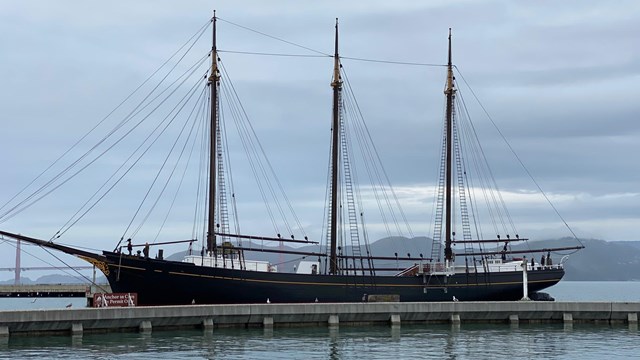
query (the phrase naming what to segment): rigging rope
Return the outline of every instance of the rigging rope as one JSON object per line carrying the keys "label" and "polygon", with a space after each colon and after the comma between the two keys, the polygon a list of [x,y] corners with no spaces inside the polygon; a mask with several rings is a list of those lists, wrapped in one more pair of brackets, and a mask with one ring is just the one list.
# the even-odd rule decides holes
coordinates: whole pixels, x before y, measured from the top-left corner
{"label": "rigging rope", "polygon": [[290,234],[293,234],[283,210],[268,175],[269,173],[275,182],[281,196],[285,203],[299,230],[306,239],[306,234],[302,225],[275,171],[258,137],[246,111],[239,99],[239,96],[233,84],[230,80],[228,73],[221,60],[222,68],[228,80],[229,88],[234,99],[237,101],[238,109],[241,113],[246,133],[253,141],[250,145],[256,155],[256,160],[263,159],[258,164],[262,172],[265,176],[265,180],[276,203],[276,205]]}
{"label": "rigging rope", "polygon": [[[242,112],[239,108],[242,104],[238,104],[234,96],[234,92],[226,82],[222,82],[223,88],[223,94],[230,94],[226,99],[233,119],[234,119],[236,127],[250,167],[255,179],[259,191],[262,198],[273,227],[276,234],[280,234],[276,220],[268,200],[265,185],[261,180],[258,169],[264,174],[264,168],[258,160],[257,151],[254,144],[250,139],[251,136],[246,123],[242,121]],[[225,78],[228,77],[226,69],[221,62],[221,66]]]}
{"label": "rigging rope", "polygon": [[[134,151],[129,157],[111,176],[84,204],[63,226],[54,236],[54,238],[58,238],[92,209],[105,196],[112,190],[133,167],[149,149],[148,147],[129,168],[120,176],[116,182],[109,187],[105,193],[78,218],[74,222],[73,219],[82,209],[86,207],[93,198],[99,194],[99,193],[109,182],[145,144],[150,139],[153,134],[162,124],[161,122]],[[58,188],[92,164],[105,154],[126,137],[143,122],[149,118],[151,114],[157,110],[167,99],[166,97],[161,103],[157,105],[154,109],[127,132],[118,139],[114,143],[95,158],[75,173],[41,197],[32,202],[29,206]],[[198,67],[194,65],[191,74],[195,73]],[[180,85],[182,85],[188,78],[187,76]],[[177,88],[168,96],[170,96],[179,88]],[[71,224],[65,229],[64,229],[70,222]],[[145,108],[149,105],[146,105],[142,108]],[[128,118],[132,119],[133,117]]]}
{"label": "rigging rope", "polygon": [[475,93],[458,68],[455,65],[454,67],[472,94],[483,111],[507,146],[518,162],[543,196],[547,202],[552,208],[556,214],[561,220],[565,226],[570,232],[577,241],[583,246],[584,245],[577,236],[562,216],[546,194],[520,158],[492,118]]}
{"label": "rigging rope", "polygon": [[259,34],[266,37],[292,45],[309,51],[329,57],[333,56],[331,55],[296,43],[279,38],[251,28],[237,24],[219,17],[217,19],[227,23],[234,26]]}
{"label": "rigging rope", "polygon": [[[208,138],[207,129],[209,125],[210,118],[209,117],[211,105],[210,93],[205,104],[204,103],[205,109],[200,121],[201,132],[200,145],[200,155],[198,171],[199,177],[198,177],[195,202],[193,223],[192,234],[192,238],[196,238],[197,227],[200,223],[201,229],[200,236],[202,240],[202,250],[204,250],[207,236],[207,219],[206,208],[208,189],[208,175],[209,163],[207,153],[208,155]],[[202,220],[199,222],[198,219]]]}
{"label": "rigging rope", "polygon": [[426,63],[412,62],[396,61],[390,60],[370,59],[364,58],[348,57],[342,56],[339,58],[343,59],[359,61],[368,62],[380,63],[398,65],[420,66],[429,67],[446,67],[449,65],[443,64]]}
{"label": "rigging rope", "polygon": [[[83,171],[104,155],[125,138],[143,122],[157,109],[176,91],[174,90],[158,105],[146,116],[136,124],[128,131],[102,152],[77,171],[62,181],[47,192],[28,203],[29,200],[36,196],[54,183],[77,165],[92,152],[96,149],[117,131],[145,108],[152,103],[147,104],[136,112],[136,109],[140,108],[140,104],[124,119],[102,139],[88,151],[43,186],[9,211],[15,210],[11,215],[6,216],[0,223],[9,219],[20,213],[47,196]],[[146,100],[159,85],[147,95]],[[17,207],[22,205],[22,207],[16,210]],[[159,94],[152,101],[158,98]],[[182,82],[186,81],[187,77]],[[205,56],[202,60],[206,59]],[[5,216],[6,214],[0,216]]]}
{"label": "rigging rope", "polygon": [[[235,193],[235,184],[234,184],[231,158],[229,148],[229,139],[228,141],[226,118],[224,109],[224,102],[219,102],[220,116],[220,120],[219,124],[220,128],[222,146],[224,155],[224,162],[228,165],[223,169],[227,173],[229,189],[228,191],[231,199],[231,208],[235,234],[241,234],[240,227],[239,217]],[[236,238],[238,245],[242,246],[242,238]]]}
{"label": "rigging rope", "polygon": [[[164,219],[154,238],[153,242],[155,243],[160,235],[161,232],[165,225],[171,211],[174,205],[187,173],[195,147],[197,141],[191,141],[191,147],[189,151],[189,154],[185,163],[184,169],[177,188],[172,201]],[[192,127],[196,127],[196,131],[194,135],[194,139],[198,138],[198,135],[200,131],[200,126],[195,126],[200,123],[196,120],[202,115],[195,115]],[[199,101],[201,107],[198,113],[202,114],[205,107],[204,101]],[[191,137],[190,133],[185,143],[185,147]],[[191,237],[194,239],[196,237]]]}
{"label": "rigging rope", "polygon": [[297,54],[275,53],[253,52],[245,51],[223,50],[218,49],[216,52],[221,53],[240,54],[247,55],[272,56],[277,57],[292,57],[315,58],[328,58],[326,57],[332,58],[332,55],[313,55]]}
{"label": "rigging rope", "polygon": [[[376,176],[378,186],[384,197],[397,229],[398,233],[402,234],[397,221],[394,209],[388,196],[386,189],[390,192],[394,203],[405,225],[410,237],[415,237],[395,191],[391,184],[390,179],[383,165],[383,163],[364,118],[362,111],[358,103],[345,70],[341,68],[344,76],[348,91],[347,99],[353,99],[355,118],[359,120],[356,124],[358,124],[360,136],[359,140],[361,147],[369,157],[372,168]],[[372,179],[372,184],[376,183]],[[365,165],[369,162],[365,161]]]}
{"label": "rigging rope", "polygon": [[[473,123],[469,115],[467,107],[461,94],[456,100],[459,102],[459,107],[463,109],[467,121],[463,123],[468,129],[466,133],[468,141],[464,142],[470,144],[478,150],[471,150],[472,155],[476,156],[476,163],[479,169],[485,170],[485,182],[486,186],[482,186],[483,188],[488,188],[492,195],[492,199],[494,202],[495,209],[505,234],[509,234],[506,224],[503,219],[503,214],[507,219],[514,234],[518,233],[507,207],[494,175],[490,167],[483,148],[479,140]],[[497,229],[495,233],[499,233]]]}
{"label": "rigging rope", "polygon": [[[219,50],[219,52],[266,56],[279,56],[302,57],[320,57],[333,58],[333,55],[302,45],[253,29],[218,17],[217,19],[232,25],[243,29],[293,46],[315,53],[320,55],[289,54],[279,53],[267,53],[225,50]],[[446,67],[446,64],[425,63],[374,59],[369,59],[365,58],[340,56],[341,61],[343,59],[358,61],[371,62],[388,64],[399,65],[434,67]]]}
{"label": "rigging rope", "polygon": [[[208,21],[180,47],[161,65],[136,88],[128,95],[114,108],[95,125],[52,163],[39,174],[16,194],[3,205],[0,207],[0,211],[2,210],[27,189],[75,148],[87,137],[121,107],[131,98],[148,82],[188,44],[195,38],[192,44],[187,51],[189,51],[202,35],[211,22]],[[6,221],[5,216],[15,208],[15,207],[0,215],[0,223]],[[50,183],[46,183],[43,187],[48,185]],[[16,207],[21,205],[21,201]],[[36,191],[39,192],[42,187]],[[30,198],[29,196],[26,201]]]}
{"label": "rigging rope", "polygon": [[[163,123],[167,122],[165,126],[147,148],[138,160],[145,154],[167,129],[175,119],[177,115],[183,108],[190,97],[194,94],[201,82],[202,77],[198,77],[196,83],[170,111],[158,125],[154,131],[158,129]],[[157,180],[159,175],[158,173],[154,179],[151,186],[144,196],[139,206],[135,212],[129,224],[123,233],[122,238],[124,238],[129,230],[141,209],[153,186]],[[176,110],[178,111],[167,123],[169,116]],[[180,85],[184,84],[188,78],[186,78]],[[177,87],[171,94],[175,93],[178,89]],[[191,74],[193,74],[198,69],[194,69]],[[155,111],[160,105],[153,110]]]}
{"label": "rigging rope", "polygon": [[[339,56],[341,60],[345,59],[355,61],[370,62],[375,63],[397,65],[419,66],[426,67],[445,67],[448,65],[444,64],[424,63],[416,62],[400,61],[379,59]],[[267,56],[282,57],[290,57],[313,58],[327,58],[332,59],[333,55],[328,54],[320,55],[293,54],[283,53],[274,53],[256,52],[233,50],[222,50],[218,49],[218,53],[225,53],[247,55]]]}
{"label": "rigging rope", "polygon": [[[155,201],[148,211],[146,215],[136,229],[131,235],[130,238],[135,237],[151,214],[164,193],[184,153],[195,126],[195,122],[193,122],[189,132],[179,155],[175,162],[174,166],[167,178],[167,179],[162,189],[157,196]],[[149,190],[150,191],[161,174],[170,157],[184,132],[200,102],[203,99],[206,88],[204,86],[189,115],[187,117],[177,137],[162,164]],[[175,114],[169,123],[168,122],[166,129],[174,121],[187,104],[191,97],[194,95],[197,88],[194,89],[187,99],[185,99],[182,105]]]}

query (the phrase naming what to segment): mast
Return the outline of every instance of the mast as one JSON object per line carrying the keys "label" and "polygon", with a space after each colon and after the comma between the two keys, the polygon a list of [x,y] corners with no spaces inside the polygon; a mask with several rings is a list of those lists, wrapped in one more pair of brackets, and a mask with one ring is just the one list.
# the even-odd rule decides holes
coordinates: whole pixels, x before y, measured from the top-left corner
{"label": "mast", "polygon": [[452,137],[453,125],[453,104],[455,95],[454,80],[452,65],[451,36],[451,28],[449,28],[448,45],[447,83],[444,93],[446,94],[446,118],[445,122],[446,134],[446,152],[445,156],[446,178],[445,200],[446,204],[445,232],[445,248],[444,252],[445,262],[449,263],[453,260],[452,241],[452,177],[453,155]]}
{"label": "mast", "polygon": [[213,36],[211,56],[212,58],[212,66],[208,80],[208,84],[210,88],[211,107],[210,116],[210,130],[209,169],[208,213],[207,238],[207,251],[216,253],[215,222],[215,210],[216,178],[215,174],[216,164],[217,133],[218,125],[218,91],[220,74],[217,63],[216,28],[216,22],[217,20],[214,9],[214,15],[212,20],[213,24]]}
{"label": "mast", "polygon": [[338,20],[336,17],[335,34],[334,73],[331,85],[333,89],[332,136],[331,167],[331,191],[330,214],[330,274],[338,274],[337,251],[337,228],[338,206],[338,172],[339,150],[339,140],[341,128],[340,119],[340,95],[342,87],[342,83],[340,75],[340,68],[338,50]]}

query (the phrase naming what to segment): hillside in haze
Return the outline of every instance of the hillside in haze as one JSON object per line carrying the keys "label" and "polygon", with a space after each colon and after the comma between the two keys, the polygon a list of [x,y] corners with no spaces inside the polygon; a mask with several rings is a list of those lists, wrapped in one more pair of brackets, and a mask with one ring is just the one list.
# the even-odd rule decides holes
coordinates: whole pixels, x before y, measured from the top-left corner
{"label": "hillside in haze", "polygon": [[571,256],[565,265],[566,273],[565,280],[618,281],[640,281],[640,241],[626,241],[610,242],[599,240],[582,240],[586,248]]}
{"label": "hillside in haze", "polygon": [[[53,274],[41,276],[34,280],[28,277],[21,276],[20,283],[25,285],[36,284],[78,284],[87,283],[88,281],[79,277],[69,276],[71,275]],[[96,283],[101,284],[107,283],[107,279],[102,275],[96,275]],[[15,281],[13,278],[9,279],[0,281],[0,285],[13,285]]]}

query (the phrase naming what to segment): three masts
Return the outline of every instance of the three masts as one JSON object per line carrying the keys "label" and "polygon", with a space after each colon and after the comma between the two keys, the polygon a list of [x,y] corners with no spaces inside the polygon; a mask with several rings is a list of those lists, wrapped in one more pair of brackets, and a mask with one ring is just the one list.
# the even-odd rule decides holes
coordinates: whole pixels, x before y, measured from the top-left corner
{"label": "three masts", "polygon": [[[451,31],[449,30],[447,63],[445,131],[442,170],[444,187],[442,201],[444,244],[444,264],[440,264],[440,254],[430,259],[421,256],[375,256],[369,253],[344,255],[340,243],[341,171],[346,172],[341,166],[341,150],[345,141],[342,108],[343,83],[338,43],[338,21],[335,26],[335,48],[333,57],[332,96],[332,124],[327,241],[328,249],[323,253],[278,249],[258,249],[264,252],[293,254],[315,259],[306,272],[279,273],[267,262],[244,262],[243,251],[255,249],[230,246],[229,238],[291,242],[312,244],[316,242],[275,237],[249,236],[230,232],[220,218],[223,200],[218,193],[222,185],[222,178],[216,175],[222,168],[220,124],[220,90],[221,76],[216,39],[216,18],[214,14],[211,66],[207,82],[209,88],[210,102],[206,228],[206,245],[200,255],[189,255],[183,262],[124,254],[118,249],[97,254],[0,230],[0,234],[74,255],[90,262],[105,273],[114,291],[139,293],[139,304],[240,303],[272,301],[287,302],[333,301],[344,302],[367,301],[369,296],[391,296],[402,301],[451,301],[451,296],[463,300],[513,300],[522,297],[522,262],[510,262],[499,259],[486,259],[489,256],[546,251],[550,249],[507,251],[507,242],[525,239],[509,239],[475,240],[465,234],[462,240],[456,240],[453,227],[454,189],[454,174],[457,170],[456,124],[455,113],[456,90],[451,51]],[[483,261],[456,267],[453,246],[457,244],[480,244],[484,243],[505,243],[504,251],[488,251],[464,252],[465,256],[479,256]],[[530,290],[534,292],[556,284],[564,274],[563,266],[553,265],[540,268],[530,276]],[[373,260],[414,262],[412,266],[385,270],[397,270],[395,275],[377,275]],[[362,263],[363,258],[368,261],[368,271]],[[360,261],[361,269],[356,269],[356,260]],[[166,288],[179,290],[168,294]],[[325,272],[319,265],[324,260]],[[349,267],[347,261],[353,261],[353,267]],[[575,249],[580,247],[554,249]]]}
{"label": "three masts", "polygon": [[[503,239],[498,235],[496,240],[455,240],[455,232],[453,228],[454,188],[453,184],[455,166],[454,133],[455,101],[456,91],[452,60],[451,28],[449,29],[448,40],[448,54],[446,84],[444,92],[446,98],[444,152],[443,156],[444,180],[444,202],[443,206],[444,216],[444,268],[449,268],[453,266],[455,258],[453,247],[455,243],[464,244],[505,243],[505,248],[501,251],[477,251],[471,254],[482,256],[525,252],[525,251],[507,251],[507,244],[512,241],[526,240],[518,237]],[[335,30],[335,45],[333,57],[334,66],[331,84],[332,90],[332,126],[329,190],[328,235],[328,251],[326,255],[329,274],[336,275],[346,269],[340,269],[340,259],[346,257],[339,254],[340,245],[338,241],[340,228],[339,222],[340,216],[340,158],[341,132],[344,125],[342,118],[342,90],[343,86],[339,48],[338,18],[336,19]],[[247,236],[239,234],[229,234],[221,229],[221,224],[216,222],[216,208],[222,204],[217,203],[216,171],[221,171],[220,163],[222,155],[218,153],[220,111],[219,104],[220,70],[218,64],[218,52],[216,38],[216,26],[217,18],[214,13],[212,21],[213,37],[211,53],[211,66],[208,82],[210,93],[210,130],[209,149],[208,204],[206,243],[206,252],[215,259],[219,256],[225,257],[225,251],[219,252],[218,236],[226,239],[230,237],[262,239],[280,241],[293,241],[288,239],[276,238]],[[422,257],[412,257],[408,255],[404,260],[424,261],[440,259],[426,259]],[[368,253],[368,259],[390,259],[387,257],[375,257]],[[304,255],[323,255],[290,251],[289,253]],[[550,249],[529,250],[527,252],[545,252]],[[243,252],[243,247],[237,247],[237,252]],[[222,266],[227,263],[223,259]]]}

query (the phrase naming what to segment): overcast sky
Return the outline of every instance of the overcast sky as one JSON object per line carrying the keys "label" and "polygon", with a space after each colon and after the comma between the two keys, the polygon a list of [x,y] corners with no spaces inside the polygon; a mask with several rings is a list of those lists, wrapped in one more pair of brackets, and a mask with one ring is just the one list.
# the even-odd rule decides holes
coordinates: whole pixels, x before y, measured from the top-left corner
{"label": "overcast sky", "polygon": [[[340,52],[346,57],[438,64],[445,64],[447,28],[453,28],[453,61],[509,142],[578,237],[611,240],[639,240],[635,230],[640,222],[640,101],[640,46],[640,4],[636,1],[400,1],[151,1],[58,1],[0,2],[0,133],[2,137],[0,161],[0,206],[111,110],[209,19],[215,7],[220,18],[326,53],[332,53],[334,18],[340,18]],[[310,238],[320,237],[330,126],[331,87],[331,58],[277,58],[221,53],[244,105]],[[437,167],[442,116],[444,71],[441,67],[391,65],[344,59],[343,63],[393,185],[397,189],[416,235],[429,236],[430,198]],[[521,234],[531,238],[570,236],[551,208],[529,194],[537,189],[515,161],[507,159],[507,151],[467,89],[464,95],[481,134],[486,130],[487,151],[499,184],[512,204]],[[55,217],[78,209],[64,209],[73,199],[60,197],[42,207],[34,208],[1,225],[1,229],[48,239],[69,216]],[[121,217],[106,215],[120,210],[114,202],[63,241],[93,248],[112,249],[122,233]],[[313,54],[219,21],[219,46],[221,50]],[[12,266],[14,247],[0,243],[2,267]],[[265,217],[249,211],[247,229]],[[373,225],[372,239],[386,235]],[[43,264],[25,255],[23,263]],[[79,188],[62,193],[69,197]],[[185,237],[192,229],[186,225]]]}

